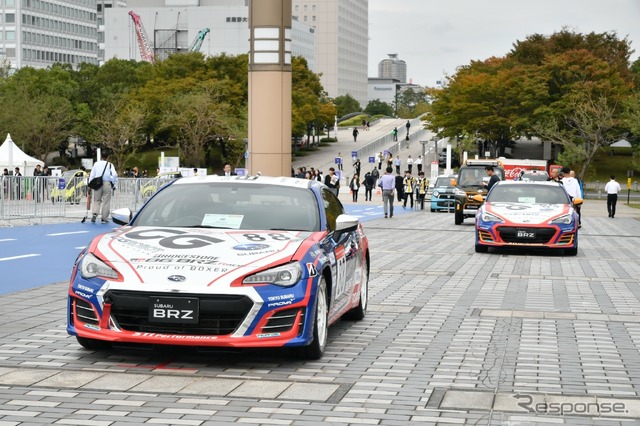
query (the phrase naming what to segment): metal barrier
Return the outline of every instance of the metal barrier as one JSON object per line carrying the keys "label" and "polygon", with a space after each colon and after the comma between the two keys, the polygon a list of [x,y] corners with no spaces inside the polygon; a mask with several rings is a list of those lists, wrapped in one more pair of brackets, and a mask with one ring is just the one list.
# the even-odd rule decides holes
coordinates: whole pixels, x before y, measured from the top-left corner
{"label": "metal barrier", "polygon": [[[2,176],[0,184],[2,191],[0,195],[0,220],[25,219],[41,219],[47,217],[65,217],[71,213],[71,209],[79,213],[86,211],[88,189],[86,185],[86,178],[79,177],[66,181],[58,177],[28,177]],[[160,187],[174,179],[168,178],[119,178],[118,183],[111,202],[111,210],[127,207],[136,212]]]}
{"label": "metal barrier", "polygon": [[65,217],[66,203],[56,202],[56,198],[55,193],[58,187],[59,182],[59,178],[53,177],[34,177],[2,176],[1,186],[3,191],[0,195],[0,218],[5,220],[29,218],[56,217]]}

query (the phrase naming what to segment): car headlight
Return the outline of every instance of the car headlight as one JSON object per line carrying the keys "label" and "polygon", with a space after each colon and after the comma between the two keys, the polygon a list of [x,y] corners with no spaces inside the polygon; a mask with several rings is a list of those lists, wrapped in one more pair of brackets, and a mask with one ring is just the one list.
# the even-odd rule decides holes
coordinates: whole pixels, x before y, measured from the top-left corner
{"label": "car headlight", "polygon": [[571,212],[570,214],[566,214],[554,219],[549,222],[551,224],[571,224],[573,221],[573,215]]}
{"label": "car headlight", "polygon": [[287,287],[293,286],[299,281],[302,274],[302,268],[299,262],[293,262],[288,264],[262,271],[252,275],[248,276],[243,280],[243,284],[273,284],[278,286]]}
{"label": "car headlight", "polygon": [[465,191],[458,188],[455,188],[454,193],[455,191],[455,195],[460,196],[466,197],[466,195],[467,195]]}
{"label": "car headlight", "polygon": [[83,278],[87,279],[92,278],[99,276],[116,279],[118,278],[118,272],[109,266],[92,254],[88,252],[88,254],[84,256],[81,262],[79,270]]}
{"label": "car headlight", "polygon": [[439,191],[435,190],[434,189],[433,194],[436,198],[437,197],[439,196]]}
{"label": "car headlight", "polygon": [[481,220],[484,222],[491,222],[504,223],[503,219],[493,214],[484,211],[481,216]]}

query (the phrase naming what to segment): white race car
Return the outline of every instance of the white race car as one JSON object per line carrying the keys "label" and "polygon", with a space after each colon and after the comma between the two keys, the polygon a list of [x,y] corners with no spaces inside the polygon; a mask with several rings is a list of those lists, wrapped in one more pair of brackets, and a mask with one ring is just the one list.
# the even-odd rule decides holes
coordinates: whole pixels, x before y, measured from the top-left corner
{"label": "white race car", "polygon": [[300,358],[321,358],[326,346],[328,326],[343,316],[358,320],[364,317],[367,304],[369,265],[368,241],[357,218],[345,214],[340,201],[327,187],[317,181],[282,177],[207,176],[178,179],[164,186],[132,217],[127,208],[113,215],[125,217],[125,226],[96,238],[76,259],[69,289],[67,330],[87,349],[100,349],[118,342],[157,344],[232,347],[293,347]]}

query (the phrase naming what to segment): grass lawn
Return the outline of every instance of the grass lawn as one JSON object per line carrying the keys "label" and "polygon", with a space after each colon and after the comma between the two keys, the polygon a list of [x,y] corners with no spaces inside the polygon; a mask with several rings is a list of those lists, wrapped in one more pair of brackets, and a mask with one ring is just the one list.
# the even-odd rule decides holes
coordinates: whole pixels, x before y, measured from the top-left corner
{"label": "grass lawn", "polygon": [[[616,180],[622,185],[626,180],[628,170],[634,170],[632,181],[640,180],[640,160],[633,156],[633,148],[617,148],[613,149],[613,155],[611,155],[611,150],[607,148],[596,155],[586,175],[584,180],[588,182],[600,181],[601,182],[607,182],[612,174],[616,176]],[[634,167],[634,159],[636,164]]]}

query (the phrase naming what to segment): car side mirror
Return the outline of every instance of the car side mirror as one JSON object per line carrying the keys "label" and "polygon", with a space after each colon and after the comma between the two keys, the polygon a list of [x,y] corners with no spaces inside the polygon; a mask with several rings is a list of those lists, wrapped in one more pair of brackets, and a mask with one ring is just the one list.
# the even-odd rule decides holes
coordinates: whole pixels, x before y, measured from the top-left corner
{"label": "car side mirror", "polygon": [[112,211],[111,214],[113,222],[119,225],[127,225],[131,220],[133,216],[132,211],[128,208],[123,208]]}
{"label": "car side mirror", "polygon": [[358,228],[359,220],[357,217],[345,214],[341,214],[336,218],[335,240],[339,239],[342,234],[354,231]]}
{"label": "car side mirror", "polygon": [[583,199],[578,197],[577,197],[573,199],[573,206],[579,206],[583,204]]}

